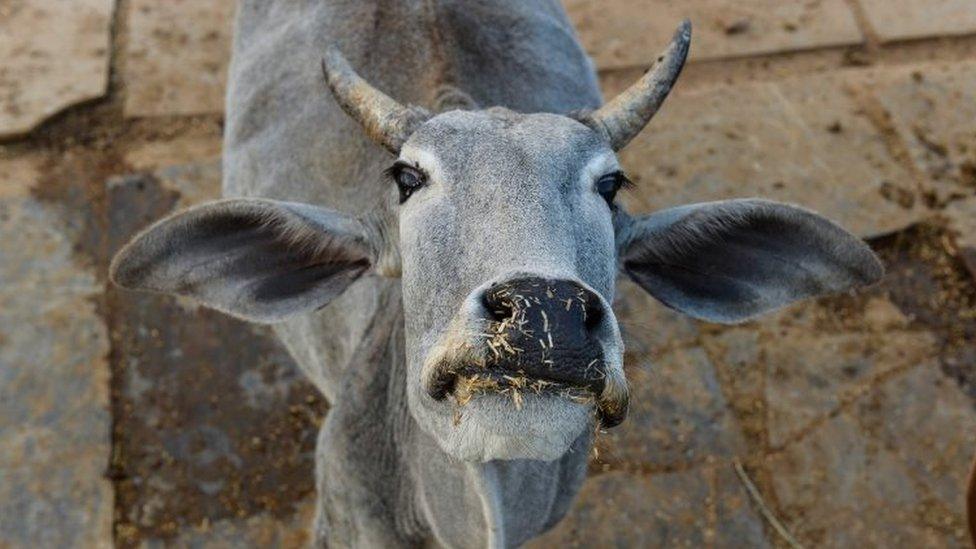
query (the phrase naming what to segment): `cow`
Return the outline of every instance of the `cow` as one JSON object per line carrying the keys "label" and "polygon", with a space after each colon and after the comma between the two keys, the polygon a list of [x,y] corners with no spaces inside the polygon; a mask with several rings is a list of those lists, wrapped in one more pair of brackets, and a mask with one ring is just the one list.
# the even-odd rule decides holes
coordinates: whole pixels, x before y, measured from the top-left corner
{"label": "cow", "polygon": [[558,0],[245,0],[239,5],[226,104],[223,199],[181,211],[148,227],[117,253],[110,276],[120,287],[179,295],[245,320],[270,325],[331,406],[317,441],[315,541],[334,547],[507,547],[521,544],[549,529],[565,515],[584,479],[595,427],[612,428],[626,417],[629,394],[622,366],[623,343],[611,305],[620,272],[669,307],[699,320],[738,323],[797,300],[871,284],[883,274],[879,261],[863,242],[832,222],[804,208],[753,198],[693,204],[637,216],[626,213],[616,194],[630,183],[614,155],[647,125],[675,83],[690,48],[691,26],[682,22],[669,46],[631,87],[604,105],[594,72]]}

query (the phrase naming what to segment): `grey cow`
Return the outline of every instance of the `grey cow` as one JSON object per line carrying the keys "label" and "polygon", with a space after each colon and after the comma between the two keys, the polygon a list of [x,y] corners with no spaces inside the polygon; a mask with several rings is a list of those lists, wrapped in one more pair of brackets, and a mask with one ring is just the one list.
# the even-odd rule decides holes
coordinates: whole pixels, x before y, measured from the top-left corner
{"label": "grey cow", "polygon": [[682,68],[691,38],[686,22],[653,68],[628,90],[603,106],[592,65],[580,47],[558,0],[244,0],[239,8],[227,107],[223,193],[230,198],[186,210],[152,225],[121,251],[112,265],[112,278],[123,287],[184,295],[243,319],[271,324],[299,364],[332,404],[317,446],[317,543],[340,547],[393,547],[431,544],[452,547],[518,546],[562,519],[584,479],[595,422],[609,427],[623,420],[628,406],[620,332],[611,307],[617,273],[624,272],[666,305],[696,318],[725,323],[740,321],[800,299],[872,283],[883,269],[868,247],[843,229],[806,209],[755,199],[701,203],[631,218],[614,198],[627,181],[614,154],[639,132],[658,109]]}

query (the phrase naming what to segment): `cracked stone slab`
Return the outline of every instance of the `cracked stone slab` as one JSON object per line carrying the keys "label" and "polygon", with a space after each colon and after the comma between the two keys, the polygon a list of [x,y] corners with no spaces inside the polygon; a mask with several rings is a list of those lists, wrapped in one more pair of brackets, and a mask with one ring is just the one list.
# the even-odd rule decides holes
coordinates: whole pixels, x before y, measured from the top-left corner
{"label": "cracked stone slab", "polygon": [[0,234],[5,235],[0,241],[0,547],[110,547],[112,538],[113,494],[111,484],[104,476],[111,448],[111,420],[109,412],[108,332],[96,309],[95,298],[101,289],[93,272],[79,265],[72,256],[72,239],[63,223],[63,213],[55,206],[39,202],[29,194],[40,174],[35,158],[0,159]]}
{"label": "cracked stone slab", "polygon": [[40,311],[30,311],[49,297],[34,294],[27,299],[14,299],[5,292],[0,295],[0,439],[0,547],[110,547],[112,538],[113,492],[111,484],[104,476],[111,448],[111,420],[108,410],[108,338],[106,328],[86,296],[66,297],[45,305]]}
{"label": "cracked stone slab", "polygon": [[230,52],[232,29],[236,5],[235,0],[134,0],[129,5],[129,27],[124,78],[126,87],[125,114],[132,117],[189,115],[223,112],[224,94]]}
{"label": "cracked stone slab", "polygon": [[0,138],[25,134],[47,118],[69,106],[102,96],[106,92],[109,72],[110,29],[115,0],[75,0],[68,5],[58,0],[5,0],[0,6],[0,76]]}
{"label": "cracked stone slab", "polygon": [[948,64],[925,64],[881,72],[875,89],[878,99],[889,114],[900,138],[907,144],[911,158],[940,204],[955,199],[976,195],[976,135],[973,131],[973,121],[976,117],[976,62],[961,62]]}
{"label": "cracked stone slab", "polygon": [[908,317],[886,296],[884,287],[859,293],[803,302],[735,328],[712,327],[702,337],[702,344],[714,362],[727,399],[744,431],[753,439],[764,440],[771,448],[779,448],[807,432],[825,418],[869,390],[872,384],[896,371],[908,369],[931,359],[938,351],[936,335],[912,326]]}
{"label": "cracked stone slab", "polygon": [[863,7],[867,19],[876,34],[885,42],[930,37],[976,33],[976,8],[970,0],[858,0]]}
{"label": "cracked stone slab", "polygon": [[625,198],[632,211],[645,212],[686,203],[742,197],[761,197],[798,204],[819,212],[864,238],[892,232],[918,221],[927,213],[910,172],[889,151],[885,138],[868,119],[856,97],[857,88],[864,85],[859,73],[847,73],[837,76],[804,77],[773,83],[757,83],[676,93],[649,126],[620,155],[623,164],[638,185]]}
{"label": "cracked stone slab", "polygon": [[764,371],[761,358],[763,350],[760,344],[760,333],[756,330],[745,328],[725,329],[717,334],[708,334],[702,337],[702,344],[715,364],[718,378],[723,387],[730,410],[735,416],[744,437],[750,441],[764,440],[767,436],[765,412],[766,406],[764,391]]}
{"label": "cracked stone slab", "polygon": [[976,451],[976,410],[973,405],[973,400],[962,392],[955,381],[944,375],[934,363],[927,363],[887,382],[860,401],[852,411],[870,439],[892,450],[909,469],[911,479],[925,496],[935,500],[928,503],[942,520],[933,520],[932,516],[927,517],[927,521],[938,527],[953,526],[944,532],[964,542],[965,536],[961,529],[965,500],[961,487],[965,486],[968,471]]}
{"label": "cracked stone slab", "polygon": [[600,459],[607,467],[660,470],[696,463],[713,456],[730,457],[743,451],[744,443],[736,421],[729,411],[712,363],[702,348],[692,347],[671,351],[657,360],[631,366],[627,372],[631,392],[630,407],[626,421],[618,427],[610,430],[598,439],[601,448]]}
{"label": "cracked stone slab", "polygon": [[976,425],[972,403],[951,380],[944,377],[934,363],[929,362],[889,380],[850,407],[766,462],[784,522],[801,542],[809,546],[901,546],[924,547],[968,545],[964,516],[963,489],[971,457],[976,448],[972,435]]}
{"label": "cracked stone slab", "polygon": [[642,476],[621,472],[604,473],[587,479],[573,507],[565,519],[550,532],[526,546],[535,548],[560,547],[772,547],[764,532],[762,522],[729,464],[717,463],[685,471]]}
{"label": "cracked stone slab", "polygon": [[694,25],[694,37],[690,54],[692,59],[712,59],[774,53],[861,43],[864,39],[845,0],[823,0],[815,2],[772,0],[742,0],[735,2],[716,2],[708,0],[607,0],[596,2],[589,0],[563,0],[564,5],[585,48],[594,59],[599,70],[649,65],[670,40],[679,22],[689,17]]}
{"label": "cracked stone slab", "polygon": [[[55,211],[50,205],[39,202],[27,194],[35,182],[32,177],[36,175],[35,167],[25,159],[10,161],[0,161],[0,175],[6,170],[25,170],[19,174],[24,178],[15,177],[3,184],[4,194],[11,194],[0,198],[0,233],[9,237],[0,238],[0,291],[8,292],[19,301],[29,296],[38,298],[71,294],[90,294],[101,290],[93,274],[79,267],[72,253],[72,240],[64,228],[62,212]],[[22,162],[26,163],[17,167]]]}
{"label": "cracked stone slab", "polygon": [[934,337],[925,333],[887,331],[881,334],[845,333],[832,334],[798,330],[777,333],[765,346],[766,378],[766,395],[770,443],[776,448],[814,422],[839,408],[842,403],[866,390],[872,379],[888,371],[913,366],[927,360],[936,353]]}

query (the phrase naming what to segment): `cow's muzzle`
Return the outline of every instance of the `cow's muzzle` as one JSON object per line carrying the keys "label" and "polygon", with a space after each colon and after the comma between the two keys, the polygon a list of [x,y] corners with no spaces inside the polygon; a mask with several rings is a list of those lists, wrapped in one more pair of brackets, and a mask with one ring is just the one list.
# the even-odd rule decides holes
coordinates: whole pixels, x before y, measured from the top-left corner
{"label": "cow's muzzle", "polygon": [[574,281],[529,277],[508,280],[491,285],[480,296],[482,317],[474,324],[480,327],[476,333],[453,345],[453,354],[438,357],[441,363],[433,366],[427,385],[429,395],[439,400],[452,393],[461,404],[476,393],[500,392],[512,395],[517,405],[523,393],[556,394],[576,400],[595,402],[602,425],[610,427],[620,423],[626,414],[627,392],[622,373],[609,367],[600,338],[604,337],[606,310],[603,302],[593,291]]}

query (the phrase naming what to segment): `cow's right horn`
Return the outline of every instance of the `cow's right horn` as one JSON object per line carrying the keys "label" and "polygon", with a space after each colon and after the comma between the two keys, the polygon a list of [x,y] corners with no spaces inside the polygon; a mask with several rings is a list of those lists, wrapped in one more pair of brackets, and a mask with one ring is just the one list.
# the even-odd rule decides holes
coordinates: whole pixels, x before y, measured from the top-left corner
{"label": "cow's right horn", "polygon": [[368,137],[396,155],[404,143],[418,126],[430,118],[430,113],[423,108],[412,106],[404,106],[368,83],[353,70],[338,48],[333,46],[328,48],[322,62],[322,68],[325,79],[335,99],[345,112],[363,127]]}

